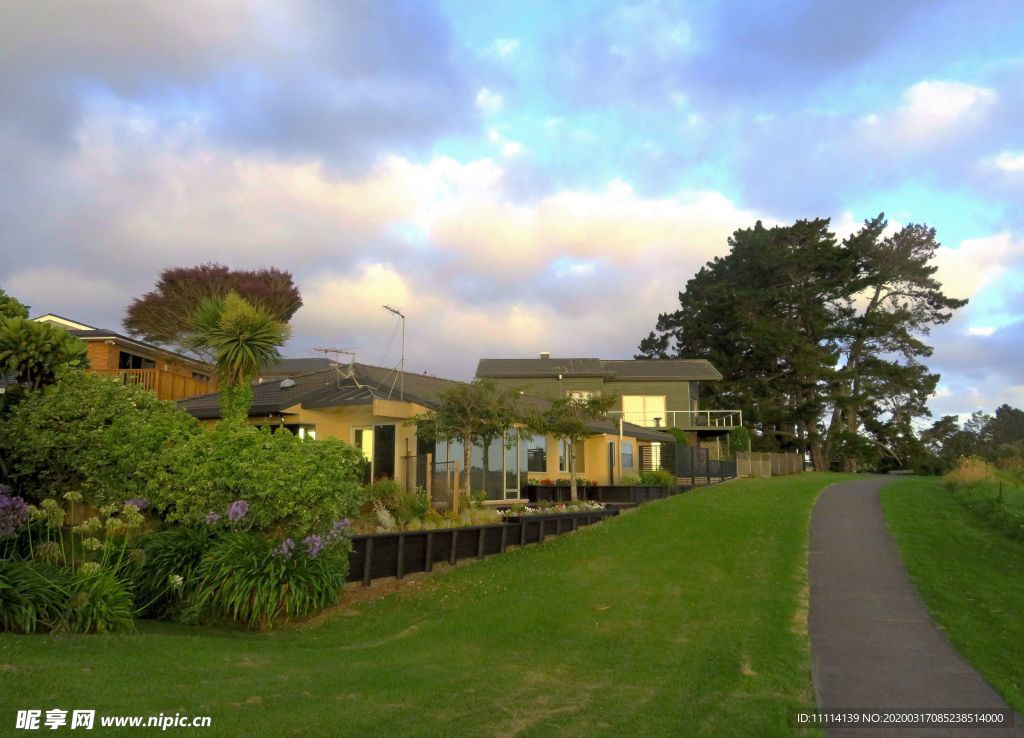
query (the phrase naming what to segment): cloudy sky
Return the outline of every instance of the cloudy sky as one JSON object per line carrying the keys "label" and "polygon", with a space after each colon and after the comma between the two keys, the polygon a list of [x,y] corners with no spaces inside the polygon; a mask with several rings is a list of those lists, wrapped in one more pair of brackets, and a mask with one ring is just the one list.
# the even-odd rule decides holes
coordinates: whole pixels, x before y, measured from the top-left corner
{"label": "cloudy sky", "polygon": [[293,272],[305,299],[287,353],[299,357],[322,345],[353,348],[366,363],[396,363],[395,319],[380,306],[393,303],[408,315],[407,367],[455,378],[469,378],[480,356],[530,356],[538,352],[627,358],[701,263],[725,251],[728,233],[755,222],[829,216],[840,235],[883,210],[893,223],[925,222],[938,229],[942,280],[949,294],[973,300],[952,323],[933,333],[934,365],[944,376],[933,410],[962,413],[1007,401],[1024,407],[1024,62],[1024,6],[1015,0],[935,0],[740,2],[361,1],[36,0],[0,3],[0,284],[39,313],[50,312],[116,328],[130,299],[150,288],[163,267],[217,261],[236,267],[276,266]]}

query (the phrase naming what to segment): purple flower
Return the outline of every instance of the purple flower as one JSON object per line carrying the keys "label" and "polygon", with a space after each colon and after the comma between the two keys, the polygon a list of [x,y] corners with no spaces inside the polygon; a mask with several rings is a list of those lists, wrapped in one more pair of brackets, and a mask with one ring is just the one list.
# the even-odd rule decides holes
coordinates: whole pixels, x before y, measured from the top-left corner
{"label": "purple flower", "polygon": [[143,511],[150,507],[151,503],[147,500],[143,498],[132,498],[125,501],[125,505],[135,506],[138,511]]}
{"label": "purple flower", "polygon": [[11,489],[5,485],[0,485],[0,539],[14,536],[27,519],[27,506],[22,497],[10,495]]}
{"label": "purple flower", "polygon": [[327,542],[332,543],[350,534],[350,523],[347,518],[333,521],[331,529],[327,536]]}
{"label": "purple flower", "polygon": [[205,522],[209,525],[213,525],[217,523],[221,518],[220,514],[213,512],[209,512],[205,517]]}
{"label": "purple flower", "polygon": [[295,546],[294,540],[290,538],[285,538],[275,550],[275,555],[287,559],[291,559],[293,550]]}
{"label": "purple flower", "polygon": [[309,558],[316,558],[323,548],[324,544],[321,536],[315,534],[311,534],[302,540],[306,548]]}
{"label": "purple flower", "polygon": [[249,509],[249,505],[247,501],[241,499],[233,502],[228,509],[228,517],[231,522],[236,522],[245,517]]}

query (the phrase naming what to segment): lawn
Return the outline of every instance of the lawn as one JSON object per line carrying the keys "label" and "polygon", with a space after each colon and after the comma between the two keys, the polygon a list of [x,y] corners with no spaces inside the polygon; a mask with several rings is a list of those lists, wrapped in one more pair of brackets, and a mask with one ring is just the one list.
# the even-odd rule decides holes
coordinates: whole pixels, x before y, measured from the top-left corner
{"label": "lawn", "polygon": [[135,636],[0,636],[0,689],[4,726],[13,726],[16,708],[90,708],[101,714],[167,714],[212,715],[212,735],[466,734],[471,735],[791,735],[788,710],[813,708],[806,623],[806,557],[810,508],[822,488],[842,475],[808,474],[797,477],[736,481],[661,501],[576,533],[429,577],[388,597],[348,607],[314,622],[264,634],[144,622]]}
{"label": "lawn", "polygon": [[937,479],[920,478],[902,481],[884,489],[882,495],[885,514],[912,580],[933,616],[959,651],[1016,710],[1024,711],[1024,594],[1024,541],[1014,540],[993,520],[967,508],[978,499],[978,493],[965,494],[948,492]]}

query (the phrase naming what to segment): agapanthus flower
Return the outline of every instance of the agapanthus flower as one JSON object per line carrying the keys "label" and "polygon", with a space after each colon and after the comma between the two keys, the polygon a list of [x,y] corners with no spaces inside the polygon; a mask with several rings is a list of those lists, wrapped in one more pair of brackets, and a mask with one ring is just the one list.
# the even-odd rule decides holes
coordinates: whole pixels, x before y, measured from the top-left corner
{"label": "agapanthus flower", "polygon": [[330,531],[327,536],[328,542],[335,542],[351,533],[351,526],[348,519],[340,519],[333,522]]}
{"label": "agapanthus flower", "polygon": [[241,499],[233,502],[228,509],[228,517],[231,522],[236,522],[245,517],[250,506],[246,500]]}
{"label": "agapanthus flower", "polygon": [[78,568],[78,573],[86,576],[96,574],[101,571],[101,565],[95,562],[85,562]]}
{"label": "agapanthus flower", "polygon": [[74,491],[69,491],[64,494],[63,498],[71,502],[80,502],[84,499],[80,492]]}
{"label": "agapanthus flower", "polygon": [[292,556],[292,552],[295,546],[294,540],[290,538],[285,538],[275,550],[275,555],[285,559],[290,559]]}
{"label": "agapanthus flower", "polygon": [[98,539],[94,537],[85,538],[82,542],[82,546],[87,550],[94,551],[99,549],[102,545]]}
{"label": "agapanthus flower", "polygon": [[315,534],[311,534],[303,539],[303,544],[305,545],[307,553],[310,558],[315,558],[320,553],[324,546],[321,536]]}
{"label": "agapanthus flower", "polygon": [[49,541],[45,541],[35,546],[33,553],[35,559],[46,563],[55,564],[60,564],[64,562],[64,558],[63,551],[60,545],[55,542]]}
{"label": "agapanthus flower", "polygon": [[210,511],[205,517],[205,522],[209,525],[213,525],[220,521],[221,517],[220,514]]}
{"label": "agapanthus flower", "polygon": [[0,539],[14,536],[18,530],[26,521],[28,517],[28,506],[20,496],[14,496],[10,494],[10,488],[4,485],[0,485]]}
{"label": "agapanthus flower", "polygon": [[143,498],[132,498],[125,501],[125,507],[130,506],[135,507],[138,511],[143,511],[149,508],[151,503],[147,500]]}
{"label": "agapanthus flower", "polygon": [[183,587],[184,581],[183,577],[180,575],[169,575],[168,580],[168,584],[171,589],[175,590],[179,590]]}

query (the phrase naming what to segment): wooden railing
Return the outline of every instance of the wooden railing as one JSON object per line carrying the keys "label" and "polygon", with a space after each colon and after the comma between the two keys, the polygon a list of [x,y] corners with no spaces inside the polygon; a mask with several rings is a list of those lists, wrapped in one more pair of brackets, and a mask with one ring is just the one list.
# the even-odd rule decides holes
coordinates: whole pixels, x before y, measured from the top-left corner
{"label": "wooden railing", "polygon": [[214,380],[203,380],[176,374],[156,368],[146,369],[92,369],[91,371],[99,375],[118,378],[126,385],[138,385],[155,394],[159,399],[173,401],[216,391],[217,387]]}

